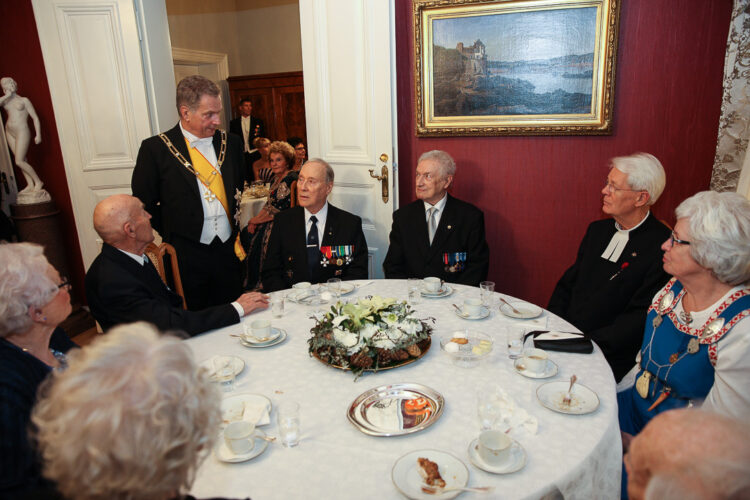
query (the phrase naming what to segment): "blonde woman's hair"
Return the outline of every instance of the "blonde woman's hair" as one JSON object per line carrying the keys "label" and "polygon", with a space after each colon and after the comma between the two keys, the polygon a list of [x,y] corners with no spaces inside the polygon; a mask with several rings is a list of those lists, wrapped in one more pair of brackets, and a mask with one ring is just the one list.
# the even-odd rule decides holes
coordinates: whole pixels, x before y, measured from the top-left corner
{"label": "blonde woman's hair", "polygon": [[270,144],[269,155],[274,153],[281,154],[285,158],[287,165],[290,169],[294,167],[296,158],[294,149],[291,145],[284,141],[275,141]]}
{"label": "blonde woman's hair", "polygon": [[58,490],[67,498],[78,500],[129,499],[147,500],[168,498],[187,491],[193,481],[196,469],[213,445],[220,420],[220,398],[203,370],[199,370],[187,345],[171,335],[161,335],[152,325],[142,322],[115,327],[93,343],[68,355],[69,366],[66,371],[55,374],[40,390],[40,399],[31,416],[37,431],[38,446],[44,462],[43,475],[57,483]]}

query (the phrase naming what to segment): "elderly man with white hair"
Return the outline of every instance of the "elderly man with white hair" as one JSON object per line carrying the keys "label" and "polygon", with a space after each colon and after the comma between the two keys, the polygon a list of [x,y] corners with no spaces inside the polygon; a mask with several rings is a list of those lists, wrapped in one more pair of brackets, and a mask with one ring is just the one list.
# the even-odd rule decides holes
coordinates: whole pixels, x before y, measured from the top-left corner
{"label": "elderly man with white hair", "polygon": [[456,169],[456,163],[447,152],[434,150],[421,155],[416,166],[416,201],[402,207],[394,212],[389,248],[383,264],[385,277],[391,279],[437,277],[449,282],[476,286],[487,277],[489,265],[489,248],[486,241],[483,212],[473,205],[448,195],[448,190],[452,184]]}
{"label": "elderly man with white hair", "polygon": [[670,278],[661,268],[662,253],[660,246],[670,235],[670,230],[650,213],[650,207],[660,196],[665,186],[666,178],[663,167],[653,155],[638,153],[630,156],[612,158],[605,186],[601,192],[603,196],[602,211],[611,218],[596,221],[590,224],[580,245],[575,263],[563,274],[551,296],[547,309],[573,324],[599,345],[611,367],[616,381],[620,380],[629,370],[641,343],[646,312],[653,296]]}

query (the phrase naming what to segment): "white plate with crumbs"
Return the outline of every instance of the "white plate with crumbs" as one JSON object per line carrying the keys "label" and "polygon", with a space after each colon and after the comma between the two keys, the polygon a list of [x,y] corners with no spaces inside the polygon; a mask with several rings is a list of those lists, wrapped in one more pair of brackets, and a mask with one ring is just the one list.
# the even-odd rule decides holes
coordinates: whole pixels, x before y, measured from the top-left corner
{"label": "white plate with crumbs", "polygon": [[462,461],[453,455],[444,451],[427,449],[414,451],[400,457],[395,463],[392,469],[392,481],[400,493],[411,499],[453,499],[461,492],[456,490],[440,494],[423,492],[422,487],[426,485],[419,471],[418,458],[425,458],[437,464],[439,472],[446,484],[445,488],[456,488],[467,487],[469,476],[469,470]]}

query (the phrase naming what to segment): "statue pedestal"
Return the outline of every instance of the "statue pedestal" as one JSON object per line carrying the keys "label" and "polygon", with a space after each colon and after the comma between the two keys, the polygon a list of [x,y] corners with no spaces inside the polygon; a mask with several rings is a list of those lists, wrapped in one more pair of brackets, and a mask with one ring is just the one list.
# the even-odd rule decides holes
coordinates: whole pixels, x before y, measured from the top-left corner
{"label": "statue pedestal", "polygon": [[61,276],[71,277],[67,256],[66,247],[61,232],[61,226],[60,213],[53,201],[41,202],[43,203],[25,204],[11,204],[11,214],[16,226],[19,242],[29,242],[38,244],[44,247],[44,253],[50,263],[57,269]]}

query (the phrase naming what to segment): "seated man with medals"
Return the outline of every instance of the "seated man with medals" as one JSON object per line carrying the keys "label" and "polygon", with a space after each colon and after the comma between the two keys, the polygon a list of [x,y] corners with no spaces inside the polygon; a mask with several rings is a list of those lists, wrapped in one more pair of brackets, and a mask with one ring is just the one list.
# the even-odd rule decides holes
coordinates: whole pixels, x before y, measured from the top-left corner
{"label": "seated man with medals", "polygon": [[242,290],[242,275],[240,263],[246,257],[239,240],[239,201],[244,182],[243,157],[240,138],[219,129],[222,106],[219,88],[215,83],[198,74],[182,78],[177,87],[177,106],[181,121],[171,130],[144,140],[139,151],[131,182],[133,194],[144,203],[146,211],[153,217],[152,224],[164,241],[171,244],[176,250],[186,300],[188,309],[195,311],[230,302],[238,297]]}
{"label": "seated man with medals", "polygon": [[665,172],[660,162],[651,154],[639,153],[630,156],[613,158],[602,194],[602,211],[611,218],[594,221],[588,227],[579,247],[575,262],[560,278],[550,298],[547,309],[573,324],[600,347],[612,370],[616,382],[620,381],[631,367],[642,340],[646,311],[654,294],[670,279],[661,267],[662,252],[660,246],[669,236],[669,229],[650,212],[650,206],[657,201],[666,184]]}
{"label": "seated man with medals", "polygon": [[435,150],[420,155],[416,170],[416,201],[402,207],[394,212],[389,248],[383,264],[385,277],[389,279],[438,277],[448,282],[477,286],[486,279],[489,266],[489,249],[485,237],[484,217],[482,211],[470,204],[452,197],[447,192],[452,183],[456,169],[455,161],[446,152]]}
{"label": "seated man with medals", "polygon": [[299,282],[324,283],[330,278],[336,277],[345,280],[366,279],[368,275],[367,266],[367,244],[362,229],[361,218],[327,203],[327,198],[333,188],[334,172],[331,166],[322,159],[311,159],[302,166],[297,183],[299,205],[276,214],[262,271],[263,291],[268,292],[288,288]]}
{"label": "seated man with medals", "polygon": [[738,193],[700,192],[681,203],[676,210],[677,221],[670,238],[662,244],[664,269],[674,277],[655,296],[649,308],[642,345],[636,360],[637,364],[625,378],[618,388],[624,390],[618,394],[619,420],[622,433],[637,435],[654,416],[674,408],[696,406],[746,421],[750,418],[750,250],[750,202]]}
{"label": "seated man with medals", "polygon": [[247,293],[235,298],[233,302],[213,306],[197,311],[184,310],[181,296],[170,290],[162,280],[153,264],[144,254],[146,247],[155,239],[150,222],[151,217],[140,200],[130,195],[121,194],[107,197],[96,205],[93,220],[95,229],[103,241],[102,250],[87,271],[85,280],[86,296],[93,316],[105,331],[118,324],[145,321],[152,323],[162,330],[182,330],[191,335],[238,323],[242,317],[255,310],[268,308],[267,296],[257,292]]}

